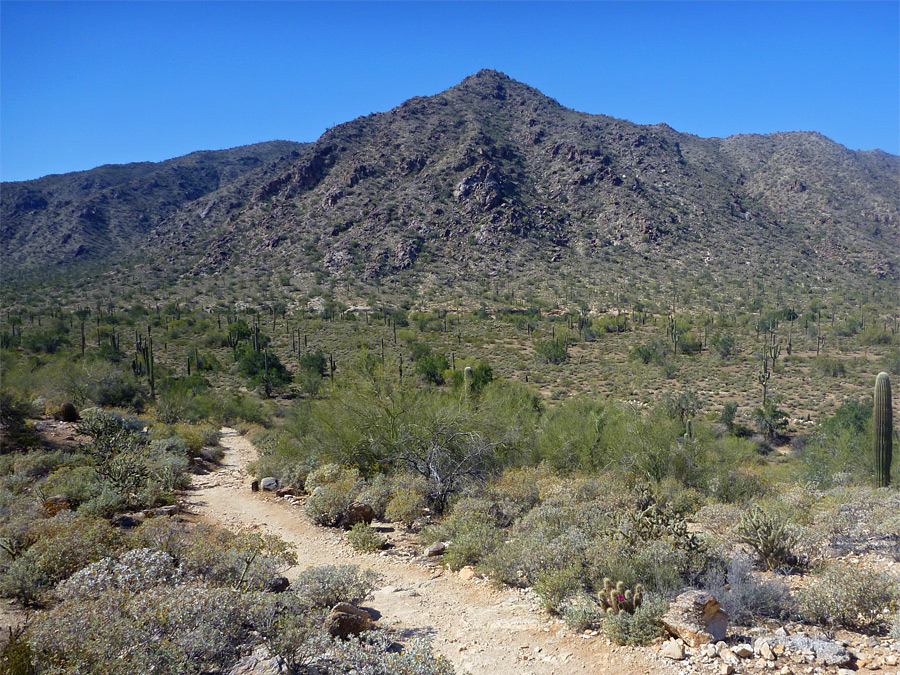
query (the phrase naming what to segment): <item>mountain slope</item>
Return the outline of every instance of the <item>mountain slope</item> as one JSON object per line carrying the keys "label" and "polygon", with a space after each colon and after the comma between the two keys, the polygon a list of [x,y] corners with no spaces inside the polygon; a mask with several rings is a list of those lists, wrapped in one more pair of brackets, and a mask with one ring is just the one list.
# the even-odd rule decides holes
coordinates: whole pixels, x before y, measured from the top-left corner
{"label": "mountain slope", "polygon": [[817,134],[799,133],[707,139],[679,133],[664,125],[640,126],[626,121],[568,110],[538,91],[493,71],[482,71],[437,96],[411,99],[393,110],[361,118],[329,130],[279,175],[254,189],[241,207],[209,220],[209,213],[231,199],[229,188],[191,204],[156,231],[150,241],[151,250],[190,250],[188,264],[176,253],[170,260],[209,273],[224,265],[263,265],[302,277],[313,272],[373,280],[404,270],[476,272],[537,269],[554,261],[600,269],[605,259],[629,257],[646,266],[710,267],[742,275],[747,263],[760,272],[799,269],[816,277],[852,263],[856,274],[897,277],[899,158],[882,153],[855,153]]}
{"label": "mountain slope", "polygon": [[4,277],[45,271],[48,267],[86,261],[103,262],[133,255],[142,239],[165,218],[170,216],[186,203],[228,184],[302,147],[298,143],[272,142],[219,151],[198,152],[162,162],[102,166],[89,171],[47,176],[36,180],[3,183],[0,216],[0,241],[3,251]]}
{"label": "mountain slope", "polygon": [[[897,279],[900,158],[880,152],[853,152],[813,132],[705,139],[677,132],[666,125],[643,126],[605,116],[570,111],[533,88],[486,69],[436,96],[412,98],[391,111],[366,116],[330,129],[318,141],[296,148],[290,155],[198,194],[185,192],[177,211],[159,221],[145,220],[137,227],[143,254],[192,275],[258,269],[289,276],[302,288],[324,278],[374,284],[394,278],[435,278],[441,283],[499,273],[526,279],[568,275],[655,284],[670,278],[710,277],[714,282],[776,279],[814,284],[845,276]],[[34,221],[23,241],[30,246],[39,223]]]}

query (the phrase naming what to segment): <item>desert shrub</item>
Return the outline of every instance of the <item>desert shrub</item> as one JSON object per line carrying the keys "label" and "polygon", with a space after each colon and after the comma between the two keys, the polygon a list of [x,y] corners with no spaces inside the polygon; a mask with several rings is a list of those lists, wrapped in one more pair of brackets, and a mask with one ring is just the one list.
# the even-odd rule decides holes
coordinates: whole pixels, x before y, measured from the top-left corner
{"label": "desert shrub", "polygon": [[31,403],[27,401],[18,392],[5,388],[0,391],[0,425],[5,433],[20,442],[22,437],[27,435],[28,427],[27,419],[37,414]]}
{"label": "desert shrub", "polygon": [[845,563],[831,563],[818,579],[799,592],[799,606],[801,615],[808,620],[829,627],[838,627],[869,632],[879,632],[886,629],[889,616],[883,611],[899,601],[897,584],[888,575]]}
{"label": "desert shrub", "polygon": [[160,585],[180,583],[182,575],[171,555],[162,551],[148,548],[127,550],[119,559],[108,557],[86,566],[58,585],[55,590],[56,596],[65,601],[95,599],[106,593],[119,590],[132,594]]}
{"label": "desert shrub", "polygon": [[306,491],[311,493],[319,487],[329,485],[339,484],[348,489],[362,480],[358,469],[354,467],[346,467],[331,463],[327,463],[320,466],[309,473],[306,479],[305,486]]}
{"label": "desert shrub", "polygon": [[[421,517],[426,506],[425,491],[425,484],[418,484],[414,481],[405,486],[398,488],[385,506],[384,517],[389,521],[403,523],[407,528],[411,528],[415,522]],[[417,481],[423,483],[425,481]]]}
{"label": "desert shrub", "polygon": [[429,642],[420,638],[413,638],[397,649],[397,645],[388,636],[373,632],[363,633],[360,639],[355,638],[335,644],[335,655],[347,672],[370,673],[374,675],[451,675],[455,672],[452,666],[445,658],[432,653]]}
{"label": "desert shrub", "polygon": [[376,474],[361,491],[357,496],[356,500],[372,507],[375,514],[375,518],[380,520],[384,518],[387,505],[393,496],[395,487],[393,479],[385,474]]}
{"label": "desert shrub", "polygon": [[217,446],[219,443],[219,430],[209,424],[203,425],[177,424],[175,427],[175,431],[185,442],[190,453],[195,456],[206,446]]}
{"label": "desert shrub", "polygon": [[251,630],[273,624],[278,606],[278,597],[267,593],[245,593],[229,588],[218,588],[195,582],[178,586],[158,585],[133,594],[122,591],[109,591],[95,599],[66,602],[39,617],[31,630],[30,643],[37,664],[57,667],[57,672],[90,672],[96,675],[111,675],[124,672],[199,673],[226,668],[239,658],[239,647],[251,640]]}
{"label": "desert shrub", "polygon": [[694,519],[704,531],[715,533],[718,537],[723,538],[737,526],[744,511],[742,507],[729,503],[717,503],[713,502],[704,506],[695,514]]}
{"label": "desert shrub", "polygon": [[641,582],[649,590],[667,594],[675,592],[686,586],[695,584],[704,572],[716,563],[715,557],[703,548],[692,550],[679,545],[667,538],[643,541],[639,540],[630,543],[612,539],[604,546],[596,546],[592,551],[590,572],[593,586],[599,587],[603,576],[623,581],[629,588]]}
{"label": "desert shrub", "polygon": [[815,370],[824,376],[837,378],[846,376],[846,366],[844,361],[834,357],[820,356],[815,358],[814,365]]}
{"label": "desert shrub", "polygon": [[57,583],[87,565],[109,555],[119,543],[121,535],[105,521],[75,516],[72,512],[65,511],[52,518],[35,524],[35,542],[12,561],[0,576],[0,592],[6,597],[15,598],[26,604],[35,604],[41,602],[49,590]]}
{"label": "desert shrub", "polygon": [[145,385],[137,380],[131,372],[99,361],[92,364],[79,367],[80,373],[73,375],[73,382],[76,377],[80,379],[73,392],[76,403],[80,404],[89,401],[98,406],[125,408],[140,412],[145,406],[149,393]]}
{"label": "desert shrub", "polygon": [[219,421],[226,424],[242,421],[251,424],[269,425],[269,419],[263,404],[258,398],[250,394],[236,393],[228,393],[217,398],[216,402],[213,408],[212,415]]}
{"label": "desert shrub", "polygon": [[317,486],[307,500],[304,509],[304,514],[317,524],[328,527],[336,527],[340,524],[348,508],[355,498],[359,485],[356,481],[344,480]]}
{"label": "desert shrub", "polygon": [[595,598],[585,592],[579,592],[574,595],[568,596],[559,607],[557,611],[564,619],[569,627],[576,631],[582,631],[600,626],[606,614],[599,605]]}
{"label": "desert shrub", "polygon": [[523,515],[541,503],[543,491],[545,493],[559,485],[560,478],[547,464],[543,463],[535,467],[528,467],[513,469],[508,469],[496,480],[491,483],[489,487],[490,496],[504,514],[511,518],[516,518]]}
{"label": "desert shrub", "polygon": [[308,475],[316,466],[316,460],[309,456],[299,439],[284,429],[272,430],[260,429],[251,435],[251,440],[260,449],[260,457],[249,465],[248,469],[259,478],[271,476],[278,478],[280,485],[297,487],[301,489],[305,487]]}
{"label": "desert shrub", "polygon": [[69,499],[71,505],[76,508],[81,504],[89,501],[98,495],[102,487],[95,470],[91,466],[80,465],[76,466],[63,466],[50,475],[42,487],[49,496],[62,495]]}
{"label": "desert shrub", "polygon": [[362,522],[354,525],[347,534],[348,541],[355,550],[365,552],[372,552],[384,548],[386,543],[385,539],[380,535],[367,523]]}
{"label": "desert shrub", "polygon": [[740,625],[748,625],[757,620],[767,618],[782,619],[792,614],[794,605],[790,590],[784,582],[777,579],[759,579],[754,576],[752,570],[752,561],[746,556],[738,555],[728,561],[727,567],[711,569],[703,578],[702,585],[716,597],[732,621]]}
{"label": "desert shrub", "polygon": [[729,335],[721,335],[717,334],[710,339],[710,344],[715,350],[719,357],[725,360],[729,359],[735,351],[735,340],[733,336]]}
{"label": "desert shrub", "polygon": [[850,401],[843,402],[834,414],[822,423],[800,453],[800,457],[805,467],[806,478],[823,487],[850,482],[857,483],[867,483],[871,481],[872,464],[871,457],[871,429],[872,401]]}
{"label": "desert shrub", "polygon": [[647,343],[633,347],[628,360],[637,361],[645,365],[652,364],[659,365],[663,365],[668,358],[669,351],[667,343],[663,340],[659,338],[654,338]]}
{"label": "desert shrub", "polygon": [[557,567],[550,567],[536,572],[533,587],[545,608],[554,613],[559,613],[575,596],[583,595],[586,581],[583,568],[576,563]]}
{"label": "desert shrub", "polygon": [[291,546],[274,536],[255,533],[242,533],[236,534],[217,528],[198,526],[190,530],[190,535],[181,540],[177,545],[171,545],[177,552],[169,551],[179,562],[186,575],[200,577],[212,583],[253,590],[261,590],[267,588],[271,580],[296,562],[296,557]]}
{"label": "desert shrub", "polygon": [[423,532],[423,538],[428,543],[439,541],[450,542],[441,561],[453,569],[459,569],[464,566],[478,564],[500,545],[503,539],[503,533],[496,527],[496,517],[491,513],[491,503],[478,499],[463,499],[455,504],[451,513],[438,524],[427,528]]}
{"label": "desert shrub", "polygon": [[752,549],[763,568],[767,570],[775,569],[779,567],[796,565],[798,562],[795,550],[798,544],[798,535],[786,517],[774,510],[764,510],[758,506],[754,506],[743,515],[736,529],[739,541],[747,545]]}
{"label": "desert shrub", "polygon": [[512,585],[534,585],[547,570],[577,567],[586,575],[595,549],[604,546],[611,535],[613,526],[612,519],[598,503],[577,503],[565,494],[540,505],[526,514],[514,524],[505,543],[485,558],[484,565],[496,579]]}
{"label": "desert shrub", "polygon": [[900,375],[900,347],[894,347],[889,349],[879,362],[882,370],[894,375]]}
{"label": "desert shrub", "polygon": [[537,356],[542,362],[554,365],[559,365],[566,362],[569,356],[566,346],[566,341],[557,339],[539,341],[535,342],[534,347]]}
{"label": "desert shrub", "polygon": [[645,645],[665,633],[660,619],[668,609],[668,602],[664,597],[653,594],[647,594],[642,603],[633,614],[624,613],[608,615],[603,620],[602,631],[611,641],[621,645]]}
{"label": "desert shrub", "polygon": [[380,580],[380,576],[371,569],[362,569],[354,565],[328,565],[309,569],[300,574],[291,587],[303,607],[329,609],[340,602],[345,602],[356,605],[362,602],[373,592]]}
{"label": "desert shrub", "polygon": [[608,464],[610,460],[608,449],[601,439],[604,429],[610,422],[613,415],[603,401],[595,397],[583,396],[568,400],[548,411],[541,420],[536,441],[536,449],[539,457],[548,462],[556,469],[562,471],[580,470],[585,471],[594,471]]}

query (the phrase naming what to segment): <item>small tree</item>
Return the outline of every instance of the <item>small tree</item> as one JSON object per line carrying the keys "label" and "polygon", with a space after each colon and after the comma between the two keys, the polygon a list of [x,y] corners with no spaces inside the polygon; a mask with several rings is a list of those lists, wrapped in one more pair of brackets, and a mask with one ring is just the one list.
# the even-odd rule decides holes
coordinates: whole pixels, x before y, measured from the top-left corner
{"label": "small tree", "polygon": [[292,376],[276,355],[267,349],[259,352],[245,346],[238,354],[238,366],[241,373],[248,378],[252,386],[262,386],[267,397],[271,395],[272,391],[281,388],[292,381]]}

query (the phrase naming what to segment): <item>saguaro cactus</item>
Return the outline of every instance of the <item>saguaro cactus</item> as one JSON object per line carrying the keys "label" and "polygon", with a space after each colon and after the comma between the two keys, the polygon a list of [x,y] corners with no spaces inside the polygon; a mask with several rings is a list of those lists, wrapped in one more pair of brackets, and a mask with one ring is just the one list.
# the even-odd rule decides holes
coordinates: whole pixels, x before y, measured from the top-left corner
{"label": "saguaro cactus", "polygon": [[876,484],[879,487],[887,487],[890,483],[891,475],[893,423],[892,418],[892,400],[889,376],[886,372],[880,372],[876,379],[874,398],[873,423],[873,442]]}

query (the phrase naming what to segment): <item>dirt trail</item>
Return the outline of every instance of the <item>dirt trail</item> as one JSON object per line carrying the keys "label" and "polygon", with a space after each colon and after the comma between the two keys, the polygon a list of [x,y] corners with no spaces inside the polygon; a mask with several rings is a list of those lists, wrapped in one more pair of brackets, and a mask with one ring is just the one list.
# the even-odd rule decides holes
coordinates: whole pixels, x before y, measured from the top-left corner
{"label": "dirt trail", "polygon": [[291,578],[307,567],[328,564],[355,564],[377,570],[384,580],[367,606],[380,614],[379,624],[400,630],[406,635],[431,636],[434,648],[452,662],[459,673],[502,675],[535,675],[576,673],[580,672],[616,675],[679,672],[672,664],[662,662],[646,650],[610,647],[602,637],[575,635],[560,622],[546,615],[527,593],[513,589],[496,589],[483,579],[462,580],[453,572],[414,565],[387,554],[361,554],[348,547],[341,532],[317,527],[304,517],[299,506],[263,493],[252,493],[249,488],[250,478],[244,467],[257,456],[255,447],[233,429],[224,428],[221,438],[226,455],[218,471],[196,478],[187,496],[188,508],[205,519],[233,529],[260,529],[296,544],[299,564],[286,574]]}

